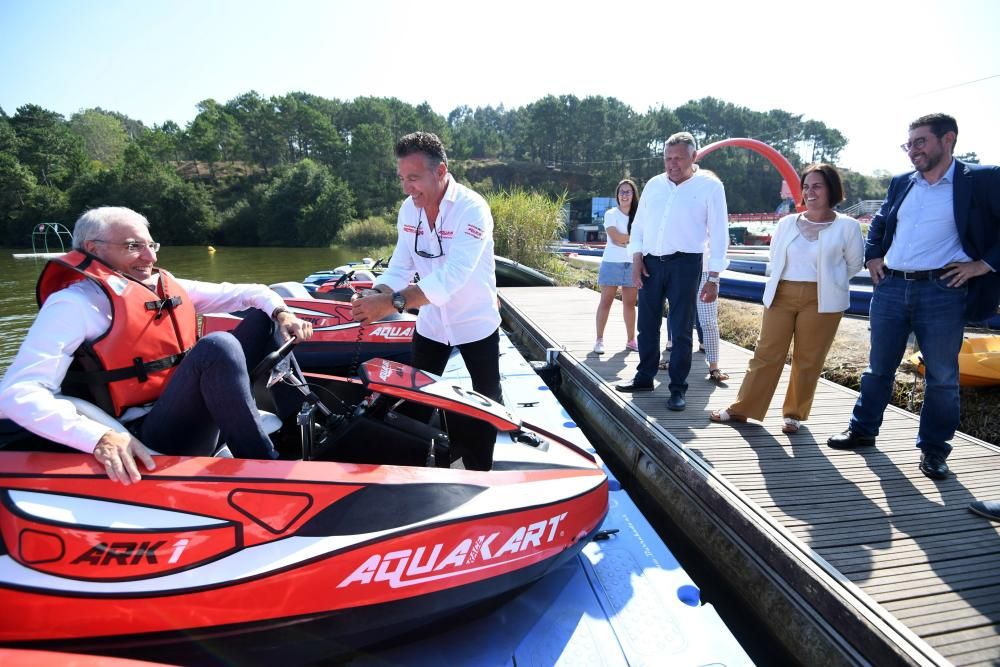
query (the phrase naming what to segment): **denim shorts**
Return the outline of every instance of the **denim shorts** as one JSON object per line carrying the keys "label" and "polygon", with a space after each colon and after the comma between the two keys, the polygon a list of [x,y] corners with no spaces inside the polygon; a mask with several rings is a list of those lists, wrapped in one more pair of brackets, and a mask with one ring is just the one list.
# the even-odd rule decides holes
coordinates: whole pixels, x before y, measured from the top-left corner
{"label": "denim shorts", "polygon": [[604,286],[624,286],[629,287],[633,286],[632,277],[632,262],[627,262],[623,263],[607,262],[602,262],[600,265],[598,279],[598,284]]}

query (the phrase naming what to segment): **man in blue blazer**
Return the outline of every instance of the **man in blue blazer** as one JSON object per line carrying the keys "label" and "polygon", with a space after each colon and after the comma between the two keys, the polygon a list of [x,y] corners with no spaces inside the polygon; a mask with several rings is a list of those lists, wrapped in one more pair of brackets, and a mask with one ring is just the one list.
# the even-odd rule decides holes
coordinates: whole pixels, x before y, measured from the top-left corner
{"label": "man in blue blazer", "polygon": [[864,257],[875,287],[870,308],[871,349],[869,366],[862,376],[860,393],[847,431],[829,438],[828,445],[841,450],[874,445],[892,390],[896,370],[902,359],[909,334],[914,332],[924,360],[926,385],[916,445],[921,451],[920,471],[931,479],[945,479],[949,471],[946,461],[960,416],[958,359],[966,321],[984,319],[996,312],[1000,295],[1000,167],[967,164],[952,158],[958,131],[955,119],[943,113],[920,117],[909,125],[909,140],[903,145],[916,171],[893,177],[885,200],[870,224]]}

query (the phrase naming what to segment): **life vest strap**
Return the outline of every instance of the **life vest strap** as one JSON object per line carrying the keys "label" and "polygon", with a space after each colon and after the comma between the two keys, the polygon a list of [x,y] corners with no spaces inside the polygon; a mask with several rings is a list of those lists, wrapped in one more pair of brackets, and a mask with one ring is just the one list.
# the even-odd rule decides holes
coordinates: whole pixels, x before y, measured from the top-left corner
{"label": "life vest strap", "polygon": [[132,366],[104,371],[69,371],[66,375],[66,380],[76,383],[89,384],[104,384],[133,378],[137,378],[141,382],[148,381],[148,374],[170,368],[180,364],[186,354],[185,352],[144,363],[141,358],[134,358]]}
{"label": "life vest strap", "polygon": [[157,312],[156,317],[158,318],[161,316],[164,309],[172,309],[178,306],[182,303],[182,298],[179,296],[174,296],[164,299],[151,301],[144,304],[147,311],[155,310]]}

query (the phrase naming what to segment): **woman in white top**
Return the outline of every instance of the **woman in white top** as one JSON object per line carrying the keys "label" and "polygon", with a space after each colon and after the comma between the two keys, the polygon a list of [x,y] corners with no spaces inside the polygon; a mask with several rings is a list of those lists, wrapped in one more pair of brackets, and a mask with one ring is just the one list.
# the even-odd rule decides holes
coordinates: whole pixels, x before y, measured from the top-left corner
{"label": "woman in white top", "polygon": [[819,377],[842,316],[850,304],[849,281],[863,266],[864,246],[858,221],[835,211],[832,207],[844,200],[841,178],[832,165],[818,164],[805,168],[801,181],[805,211],[782,217],[771,240],[769,274],[763,297],[765,307],[759,340],[736,401],[726,409],[710,413],[710,420],[716,422],[762,420],[776,389],[790,346],[793,341],[791,380],[783,403],[784,433],[794,433],[809,415]]}
{"label": "woman in white top", "polygon": [[630,179],[623,179],[616,187],[617,206],[605,212],[604,223],[608,238],[599,271],[598,281],[601,291],[601,297],[596,316],[596,340],[593,350],[597,355],[604,352],[603,337],[611,306],[619,287],[622,291],[622,303],[627,335],[626,349],[634,351],[638,349],[635,335],[637,288],[633,286],[631,258],[627,251],[631,228],[638,206],[638,189]]}

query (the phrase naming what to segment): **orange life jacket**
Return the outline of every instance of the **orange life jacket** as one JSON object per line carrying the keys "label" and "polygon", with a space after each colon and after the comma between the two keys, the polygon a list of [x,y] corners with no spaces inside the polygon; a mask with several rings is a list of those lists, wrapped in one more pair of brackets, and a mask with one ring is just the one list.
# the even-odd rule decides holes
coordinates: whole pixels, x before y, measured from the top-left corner
{"label": "orange life jacket", "polygon": [[158,268],[159,280],[155,291],[136,280],[115,271],[95,256],[79,250],[74,250],[47,263],[36,285],[36,297],[40,308],[50,295],[84,279],[90,279],[103,290],[111,305],[112,320],[110,328],[98,339],[83,344],[74,354],[74,362],[64,380],[63,392],[69,394],[78,393],[85,385],[87,397],[116,418],[128,407],[147,404],[160,396],[174,370],[197,340],[197,322],[194,307],[185,291],[167,271]]}

